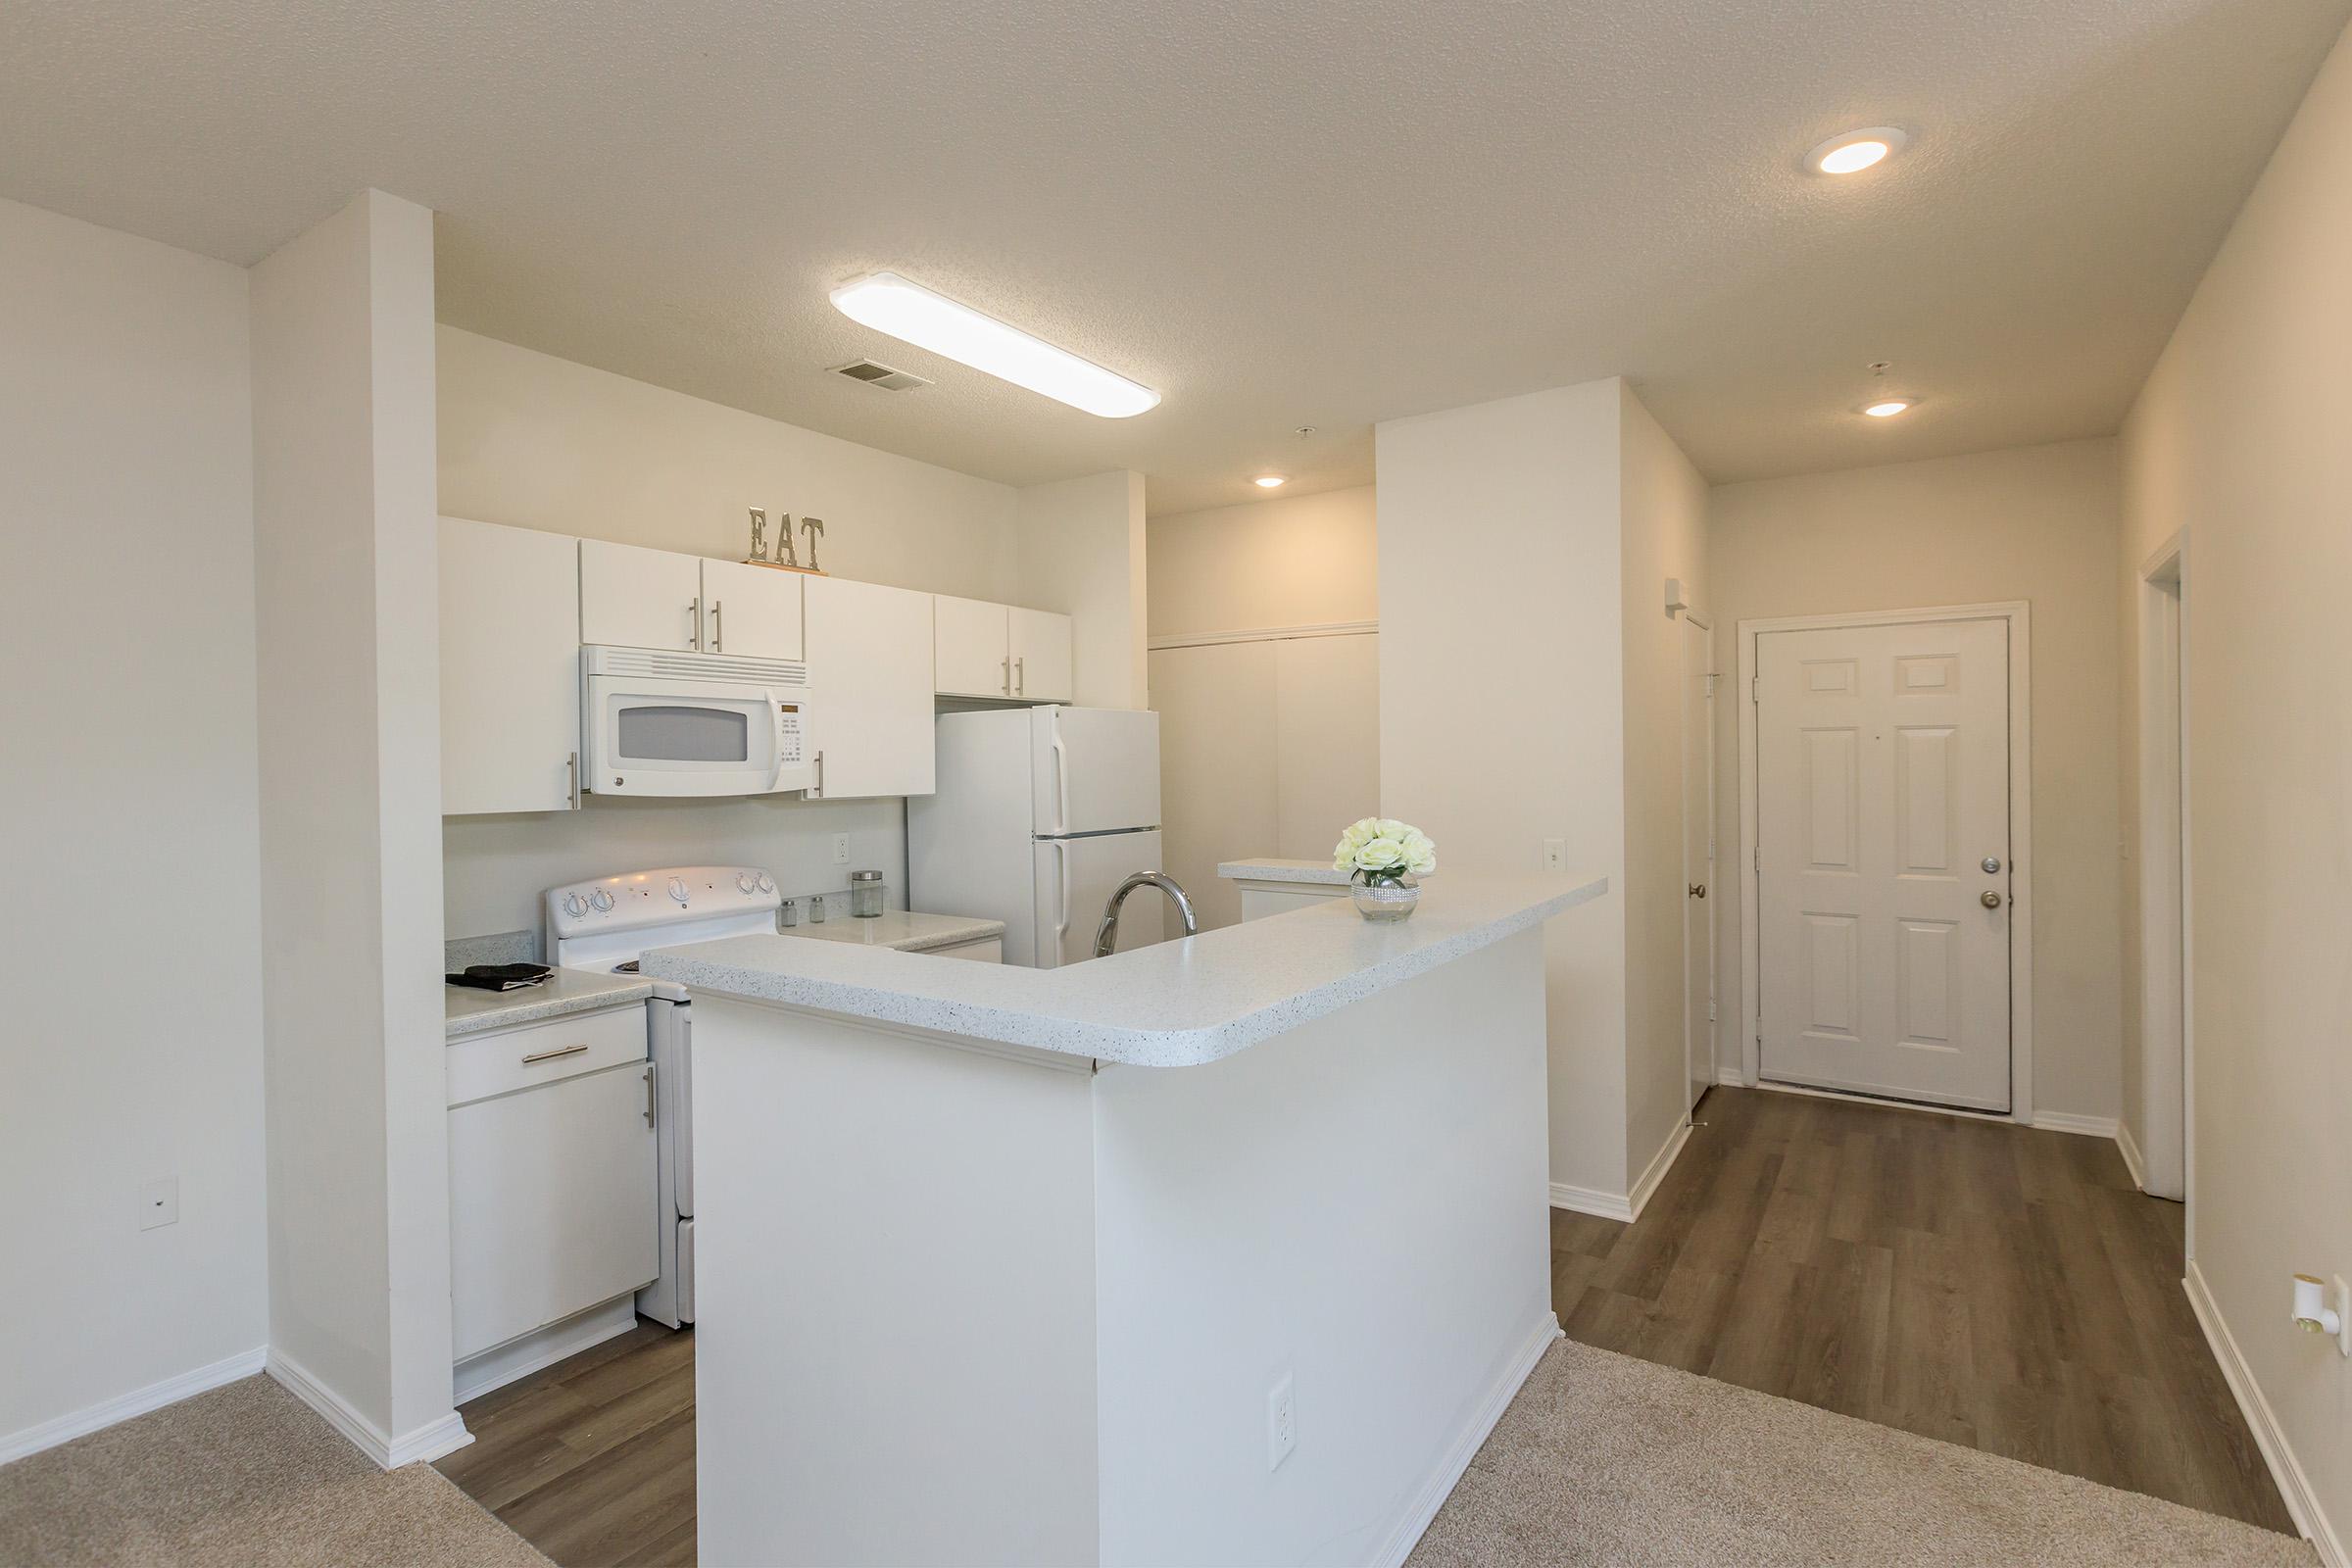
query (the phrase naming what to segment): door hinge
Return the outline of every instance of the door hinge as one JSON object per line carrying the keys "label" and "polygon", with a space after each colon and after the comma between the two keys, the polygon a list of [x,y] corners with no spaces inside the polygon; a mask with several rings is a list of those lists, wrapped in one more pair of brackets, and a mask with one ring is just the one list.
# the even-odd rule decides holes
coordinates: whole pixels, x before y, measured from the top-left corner
{"label": "door hinge", "polygon": [[1711,1023],[1717,1021],[1718,1014],[1716,1002],[1710,1001],[1708,1011],[1708,1019]]}
{"label": "door hinge", "polygon": [[1751,680],[1751,705],[1760,703],[1759,689],[1760,683],[1760,676],[1753,676]]}
{"label": "door hinge", "polygon": [[1751,851],[1751,865],[1754,870],[1760,872],[1760,846]]}

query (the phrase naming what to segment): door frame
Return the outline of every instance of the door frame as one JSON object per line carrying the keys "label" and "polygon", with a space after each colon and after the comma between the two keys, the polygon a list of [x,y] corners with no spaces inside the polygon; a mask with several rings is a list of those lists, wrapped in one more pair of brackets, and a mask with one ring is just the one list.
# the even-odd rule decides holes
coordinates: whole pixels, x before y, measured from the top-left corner
{"label": "door frame", "polygon": [[[2144,1191],[2187,1202],[2194,1182],[2190,1065],[2193,1048],[2190,899],[2187,662],[2189,627],[2187,529],[2161,544],[2140,565],[2136,581],[2139,614],[2136,807],[2139,861],[2138,932],[2140,966],[2139,1052],[2141,1068],[2139,1176]],[[2150,889],[2157,884],[2176,888],[2176,908],[2152,907]],[[2169,810],[2150,808],[2151,785],[2171,787],[2175,804]],[[2168,663],[2163,627],[2169,617],[2177,628]],[[2160,733],[2168,724],[2173,729],[2169,746]]]}
{"label": "door frame", "polygon": [[[1717,662],[1713,637],[1714,616],[1707,612],[1686,607],[1678,613],[1687,626],[1677,636],[1683,639],[1677,653],[1688,647],[1688,627],[1705,634],[1707,651],[1705,730],[1707,745],[1702,771],[1707,793],[1705,817],[1709,848],[1707,877],[1719,899],[1721,864],[1715,791],[1718,759],[1716,755],[1717,686],[1722,673],[1712,668]],[[1704,909],[1703,920],[1710,937],[1708,974],[1711,1014],[1703,1033],[1707,1053],[1703,1063],[1694,1059],[1690,1045],[1693,1034],[1689,979],[1688,917],[1685,924],[1686,942],[1684,984],[1686,1061],[1686,1094],[1692,1083],[1717,1081],[1721,1077],[1720,1051],[1721,1015],[1720,930],[1711,906],[1697,900]],[[1690,769],[1686,759],[1684,779],[1687,790]],[[1686,815],[1691,804],[1686,799],[1683,804]],[[1690,1107],[1687,1107],[1683,1120],[1689,1120]],[[1691,869],[1686,864],[1684,869],[1687,880]]]}
{"label": "door frame", "polygon": [[2011,1105],[2006,1118],[2023,1125],[2033,1122],[2033,873],[2035,863],[2032,846],[2030,606],[2024,600],[1970,605],[1747,619],[1738,621],[1738,678],[1749,692],[1749,702],[1737,705],[1741,842],[1750,849],[1750,864],[1740,876],[1741,920],[1740,1004],[1742,1008],[1740,1081],[1751,1088],[1760,1082],[1759,895],[1758,836],[1757,638],[1765,633],[1998,619],[2008,627],[2011,919],[2009,923],[2011,1063]]}

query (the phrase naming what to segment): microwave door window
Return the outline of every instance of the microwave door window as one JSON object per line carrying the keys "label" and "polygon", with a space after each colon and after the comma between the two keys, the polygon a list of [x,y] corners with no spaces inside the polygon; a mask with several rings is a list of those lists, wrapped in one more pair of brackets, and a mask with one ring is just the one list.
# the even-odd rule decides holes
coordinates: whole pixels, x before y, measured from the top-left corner
{"label": "microwave door window", "polygon": [[619,758],[636,762],[718,763],[750,761],[751,714],[740,710],[689,705],[621,705],[615,712],[615,742]]}

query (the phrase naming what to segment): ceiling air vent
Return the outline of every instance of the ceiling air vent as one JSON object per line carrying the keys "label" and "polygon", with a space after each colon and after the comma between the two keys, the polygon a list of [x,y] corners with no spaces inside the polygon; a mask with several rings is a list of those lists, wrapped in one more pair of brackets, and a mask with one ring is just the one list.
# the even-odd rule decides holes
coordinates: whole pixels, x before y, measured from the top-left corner
{"label": "ceiling air vent", "polygon": [[925,378],[868,360],[860,360],[832,368],[833,372],[887,391],[903,391],[934,384]]}

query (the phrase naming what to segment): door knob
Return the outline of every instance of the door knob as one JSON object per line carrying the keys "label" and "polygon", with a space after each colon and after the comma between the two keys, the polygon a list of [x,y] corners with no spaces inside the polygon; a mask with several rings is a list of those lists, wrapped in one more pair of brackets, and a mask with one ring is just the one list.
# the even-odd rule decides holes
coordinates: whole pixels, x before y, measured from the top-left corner
{"label": "door knob", "polygon": [[1981,902],[1984,907],[1994,909],[2000,908],[2002,902],[2002,895],[1992,890],[1986,890],[1981,896]]}
{"label": "door knob", "polygon": [[1690,897],[1702,900],[1706,898],[1707,894],[1706,884],[1701,883],[1690,885],[1688,891]]}
{"label": "door knob", "polygon": [[1992,856],[1986,856],[1981,862],[1982,869],[1988,874],[1994,874],[1999,872],[2001,868],[2001,862],[1998,857]]}

